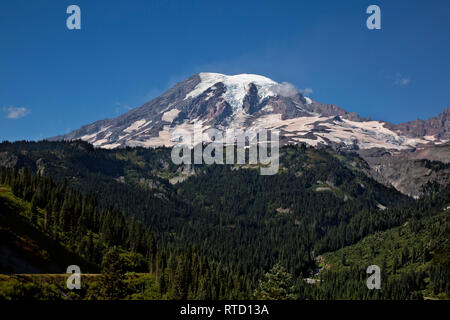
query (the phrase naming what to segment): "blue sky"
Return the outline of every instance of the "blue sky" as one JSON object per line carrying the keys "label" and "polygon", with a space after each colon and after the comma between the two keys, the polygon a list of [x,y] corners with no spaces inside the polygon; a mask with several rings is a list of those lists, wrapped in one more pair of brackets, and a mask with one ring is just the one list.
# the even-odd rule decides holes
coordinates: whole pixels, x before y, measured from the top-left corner
{"label": "blue sky", "polygon": [[[0,5],[0,140],[39,139],[64,133],[96,120],[113,117],[139,106],[190,75],[200,72],[216,72],[228,74],[253,73],[264,75],[278,82],[288,81],[300,89],[311,88],[311,98],[324,103],[332,103],[365,116],[396,123],[435,116],[450,106],[450,0],[413,1],[409,0],[369,1],[324,1],[245,1],[131,0],[125,1],[1,0]],[[66,9],[71,3],[81,7],[81,30],[67,30],[66,25]],[[367,30],[366,25],[366,7],[376,3],[381,9],[381,30]]]}

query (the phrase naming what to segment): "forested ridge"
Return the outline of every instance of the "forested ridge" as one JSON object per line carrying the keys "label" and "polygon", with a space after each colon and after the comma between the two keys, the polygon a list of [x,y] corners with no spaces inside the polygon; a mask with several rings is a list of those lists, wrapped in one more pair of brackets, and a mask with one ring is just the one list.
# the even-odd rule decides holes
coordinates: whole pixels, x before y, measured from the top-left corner
{"label": "forested ridge", "polygon": [[[327,263],[327,253],[351,248],[364,242],[367,237],[407,224],[416,225],[443,214],[443,208],[450,205],[448,189],[433,185],[428,185],[428,195],[420,200],[413,200],[367,177],[357,166],[364,166],[364,161],[355,155],[297,146],[288,146],[281,149],[280,172],[273,176],[262,176],[253,168],[218,165],[194,167],[195,174],[183,182],[173,185],[167,180],[180,174],[180,168],[171,163],[169,150],[165,148],[154,149],[130,148],[115,150],[98,150],[83,142],[0,143],[0,163],[10,168],[2,168],[0,184],[10,189],[14,196],[30,206],[21,213],[35,227],[84,260],[104,271],[108,267],[113,269],[103,274],[113,274],[120,290],[100,293],[104,279],[90,281],[89,289],[74,298],[134,298],[163,299],[182,298],[203,299],[270,298],[273,286],[286,287],[284,296],[275,298],[325,299],[340,298],[393,298],[398,299],[421,298],[432,282],[432,295],[448,296],[448,280],[441,280],[448,270],[445,254],[439,263],[433,259],[434,251],[427,252],[430,259],[412,268],[395,270],[391,279],[393,290],[369,291],[365,285],[365,266],[357,264],[359,258],[347,261],[344,269],[333,263]],[[448,228],[437,235],[444,243],[448,237]],[[394,255],[386,255],[386,265],[393,265]],[[403,280],[396,272],[407,274],[412,281]],[[322,279],[310,285],[304,278]],[[120,261],[117,265],[106,261]],[[140,293],[132,291],[139,286]]]}
{"label": "forested ridge", "polygon": [[[211,263],[204,257],[199,256],[191,246],[175,247],[170,245],[158,246],[154,235],[149,229],[133,219],[126,220],[123,214],[114,209],[103,210],[99,209],[94,198],[83,194],[67,186],[65,182],[58,184],[48,177],[37,175],[31,176],[27,166],[20,170],[16,167],[12,170],[1,168],[0,177],[0,185],[12,186],[1,188],[0,204],[2,227],[6,225],[5,221],[21,215],[36,229],[62,246],[70,253],[77,255],[92,265],[83,271],[87,273],[100,269],[103,275],[99,281],[94,281],[78,295],[74,294],[72,298],[89,298],[102,299],[114,298],[193,299],[205,299],[244,298],[248,292],[246,281],[233,276],[218,263]],[[24,295],[36,298],[54,298],[54,285],[24,285],[14,277],[2,283],[3,292],[0,292],[0,298],[12,298]],[[11,212],[11,202],[18,198],[23,200],[20,212]],[[3,267],[2,273],[14,273],[14,270]],[[140,274],[137,281],[135,275],[125,275],[130,272]],[[10,226],[7,231],[16,226]]]}

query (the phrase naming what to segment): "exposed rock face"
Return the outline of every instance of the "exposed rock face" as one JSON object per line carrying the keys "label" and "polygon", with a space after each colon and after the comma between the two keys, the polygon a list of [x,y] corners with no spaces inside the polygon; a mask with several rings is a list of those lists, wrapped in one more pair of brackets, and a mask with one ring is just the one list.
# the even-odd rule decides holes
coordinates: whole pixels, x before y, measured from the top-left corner
{"label": "exposed rock face", "polygon": [[0,152],[0,164],[5,167],[12,168],[18,163],[18,158],[16,155],[8,153],[9,152]]}
{"label": "exposed rock face", "polygon": [[45,173],[45,163],[44,159],[41,158],[37,160],[36,163],[37,170],[37,174],[41,175],[45,175],[46,171]]}
{"label": "exposed rock face", "polygon": [[440,140],[450,140],[450,108],[447,108],[440,114],[436,117],[431,118],[427,120],[417,120],[404,123],[397,125],[388,125],[398,131],[406,135],[409,135],[414,137],[433,136]]}
{"label": "exposed rock face", "polygon": [[442,185],[450,183],[450,142],[443,145],[429,145],[414,149],[402,151],[387,151],[383,149],[378,149],[364,150],[359,152],[362,157],[368,162],[373,172],[372,177],[384,184],[389,183],[402,193],[415,197],[421,196],[422,192],[422,187],[429,182],[436,182]]}

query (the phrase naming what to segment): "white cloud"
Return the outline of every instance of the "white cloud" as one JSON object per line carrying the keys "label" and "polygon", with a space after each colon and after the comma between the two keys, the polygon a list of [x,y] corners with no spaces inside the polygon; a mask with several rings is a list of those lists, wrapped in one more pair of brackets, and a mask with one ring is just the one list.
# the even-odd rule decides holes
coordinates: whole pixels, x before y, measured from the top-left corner
{"label": "white cloud", "polygon": [[11,119],[17,119],[22,118],[29,114],[32,111],[24,107],[18,107],[10,106],[8,107],[3,107],[2,110],[3,112],[7,113],[6,118]]}
{"label": "white cloud", "polygon": [[311,96],[309,95],[313,94],[313,90],[310,88],[307,88],[299,90],[301,91],[301,93],[305,96]]}
{"label": "white cloud", "polygon": [[403,76],[399,73],[396,74],[395,84],[399,86],[404,86],[410,83],[411,82],[411,78],[409,77],[405,77]]}
{"label": "white cloud", "polygon": [[277,94],[284,97],[289,97],[293,96],[298,93],[299,90],[295,88],[296,87],[292,84],[287,82],[283,82],[280,84],[275,86],[275,88],[274,88]]}

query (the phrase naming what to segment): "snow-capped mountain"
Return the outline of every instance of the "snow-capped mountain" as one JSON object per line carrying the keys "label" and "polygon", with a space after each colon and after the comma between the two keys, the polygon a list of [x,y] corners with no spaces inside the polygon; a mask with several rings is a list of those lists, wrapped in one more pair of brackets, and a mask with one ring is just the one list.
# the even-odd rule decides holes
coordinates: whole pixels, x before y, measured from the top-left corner
{"label": "snow-capped mountain", "polygon": [[356,149],[382,148],[399,150],[412,148],[426,144],[441,144],[450,140],[450,109],[445,110],[440,116],[426,121],[420,120],[398,125],[362,118],[354,113],[350,113],[334,105],[317,102],[308,97],[303,96],[301,92],[289,83],[278,83],[263,76],[250,74],[228,75],[213,73],[200,73],[180,82],[160,96],[141,106],[113,119],[102,120],[82,127],[68,134],[52,138],[52,140],[65,140],[82,139],[102,148],[113,148],[129,146],[155,147],[163,145],[171,146],[176,143],[172,136],[173,131],[178,128],[193,130],[195,123],[201,123],[204,130],[213,127],[224,130],[228,128],[253,129],[265,128],[279,130],[282,144],[303,142],[313,146],[328,145],[341,148]]}

